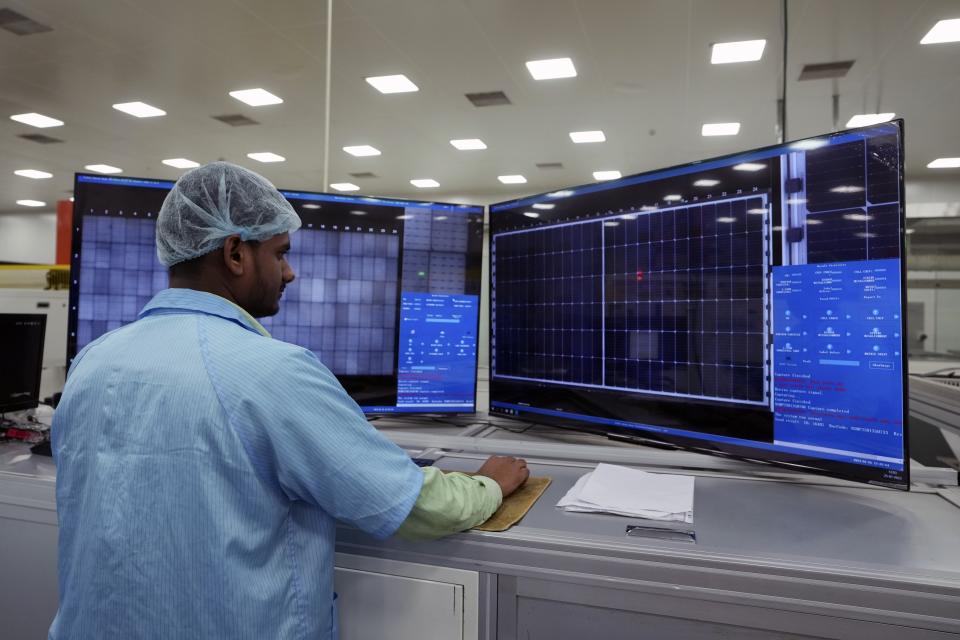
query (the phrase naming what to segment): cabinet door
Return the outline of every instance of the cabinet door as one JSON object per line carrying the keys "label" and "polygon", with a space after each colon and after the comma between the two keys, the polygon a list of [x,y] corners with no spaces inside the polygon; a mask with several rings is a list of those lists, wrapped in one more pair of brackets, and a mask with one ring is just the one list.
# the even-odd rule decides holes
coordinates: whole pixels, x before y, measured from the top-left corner
{"label": "cabinet door", "polygon": [[340,635],[341,640],[373,640],[383,638],[393,640],[422,640],[426,638],[441,640],[462,640],[464,627],[464,589],[462,585],[381,573],[337,567],[335,571],[335,588],[339,596],[338,602]]}

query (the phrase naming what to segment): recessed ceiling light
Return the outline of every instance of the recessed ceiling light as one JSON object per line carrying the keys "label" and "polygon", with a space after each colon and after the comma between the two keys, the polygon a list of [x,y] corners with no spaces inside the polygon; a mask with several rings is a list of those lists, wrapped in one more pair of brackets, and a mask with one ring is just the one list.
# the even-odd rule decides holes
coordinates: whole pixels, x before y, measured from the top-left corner
{"label": "recessed ceiling light", "polygon": [[710,179],[701,179],[694,182],[693,185],[699,187],[711,187],[716,185],[720,183],[720,180]]}
{"label": "recessed ceiling light", "polygon": [[441,216],[436,216],[435,215],[434,220],[439,221],[443,221],[448,219],[448,217],[447,216],[439,215]]}
{"label": "recessed ceiling light", "polygon": [[286,160],[286,158],[272,152],[255,152],[253,153],[248,153],[247,157],[263,163],[268,163],[281,162]]}
{"label": "recessed ceiling light", "polygon": [[539,218],[540,216],[541,215],[537,212],[531,211],[525,211],[527,212],[523,212],[523,215],[530,218]]}
{"label": "recessed ceiling light", "polygon": [[409,214],[402,214],[397,216],[396,217],[397,220],[407,220],[414,219],[414,216]]}
{"label": "recessed ceiling light", "polygon": [[846,128],[854,128],[874,125],[889,121],[895,116],[895,113],[876,113],[872,114],[861,114],[853,116],[846,124]]}
{"label": "recessed ceiling light", "polygon": [[954,19],[939,20],[934,26],[924,37],[919,44],[934,44],[960,41],[960,18]]}
{"label": "recessed ceiling light", "polygon": [[536,203],[531,206],[536,209],[540,209],[547,210],[555,208],[556,205],[551,203]]}
{"label": "recessed ceiling light", "polygon": [[805,205],[808,199],[801,197],[794,197],[787,199],[786,204],[791,205]]}
{"label": "recessed ceiling light", "polygon": [[645,206],[641,206],[641,211],[654,211],[658,210],[658,207],[650,205],[643,205]]}
{"label": "recessed ceiling light", "polygon": [[39,128],[44,128],[62,126],[65,122],[37,113],[29,113],[19,114],[10,116],[10,119],[18,122]]}
{"label": "recessed ceiling light", "polygon": [[486,149],[487,145],[482,140],[474,138],[475,139],[456,139],[450,140],[450,144],[459,150],[479,150]]}
{"label": "recessed ceiling light", "polygon": [[722,223],[732,223],[736,222],[737,218],[733,217],[726,216],[716,217],[716,221]]}
{"label": "recessed ceiling light", "polygon": [[46,203],[42,201],[27,199],[17,200],[16,202],[18,205],[30,207],[39,207],[46,206]]}
{"label": "recessed ceiling light", "polygon": [[679,201],[682,199],[682,195],[676,194],[670,194],[663,197],[663,200],[669,202],[674,202]]}
{"label": "recessed ceiling light", "polygon": [[521,184],[527,182],[526,178],[522,175],[516,174],[510,175],[504,175],[498,176],[498,180],[504,184]]}
{"label": "recessed ceiling light", "polygon": [[244,103],[254,107],[284,103],[283,99],[261,88],[253,88],[255,89],[240,90],[228,92],[230,96]]}
{"label": "recessed ceiling light", "polygon": [[135,101],[136,102],[118,103],[111,106],[115,109],[136,117],[141,118],[164,116],[166,112],[143,102]]}
{"label": "recessed ceiling light", "polygon": [[761,59],[765,47],[766,39],[754,40],[719,43],[714,44],[712,48],[711,59],[711,64],[722,64],[755,61]]}
{"label": "recessed ceiling light", "polygon": [[765,168],[766,164],[746,162],[738,164],[733,167],[734,170],[743,171],[750,171],[752,172],[759,171]]}
{"label": "recessed ceiling light", "polygon": [[371,77],[365,78],[366,82],[382,93],[387,94],[409,92],[417,92],[419,88],[403,74],[394,75]]}
{"label": "recessed ceiling light", "polygon": [[551,198],[560,198],[572,196],[575,192],[571,190],[562,190],[554,192],[548,193],[547,196]]}
{"label": "recessed ceiling light", "polygon": [[311,210],[320,209],[321,205],[313,203],[307,203],[300,206],[305,209],[313,209]]}
{"label": "recessed ceiling light", "polygon": [[570,132],[569,135],[571,139],[574,143],[585,143],[604,142],[606,139],[603,131],[599,130],[593,131],[586,131]]}
{"label": "recessed ceiling light", "polygon": [[748,214],[761,215],[766,214],[767,210],[763,208],[754,208],[746,210]]}
{"label": "recessed ceiling light", "polygon": [[740,129],[740,122],[729,122],[727,123],[708,123],[702,125],[702,136],[716,136],[737,135]]}
{"label": "recessed ceiling light", "polygon": [[526,62],[526,66],[534,79],[541,80],[575,77],[577,73],[572,61],[570,58],[558,58],[556,59],[550,59],[531,61]]}
{"label": "recessed ceiling light", "polygon": [[620,216],[620,218],[626,220],[630,221],[635,220],[638,216],[638,214],[633,213],[635,214],[624,214]]}
{"label": "recessed ceiling light", "polygon": [[433,179],[411,179],[410,182],[413,186],[420,188],[431,188],[440,187],[439,182]]}
{"label": "recessed ceiling light", "polygon": [[911,234],[915,233],[916,230],[914,228],[910,228],[905,230],[905,234]]}
{"label": "recessed ceiling light", "polygon": [[592,174],[595,180],[600,181],[604,181],[617,179],[621,177],[621,172],[616,170],[603,170],[599,171],[596,171]]}
{"label": "recessed ceiling light", "polygon": [[162,163],[169,166],[181,169],[186,169],[200,166],[199,163],[193,161],[185,158],[172,158],[162,160]]}
{"label": "recessed ceiling light", "polygon": [[944,168],[960,168],[960,157],[955,157],[953,158],[939,158],[934,160],[927,165],[927,168],[937,169]]}
{"label": "recessed ceiling light", "polygon": [[351,210],[349,214],[357,216],[362,216],[367,215],[367,212],[362,210]]}
{"label": "recessed ceiling light", "polygon": [[123,172],[121,168],[120,168],[105,164],[92,164],[90,165],[86,165],[84,168],[90,171],[105,174],[110,174]]}
{"label": "recessed ceiling light", "polygon": [[853,185],[843,185],[831,188],[830,191],[834,193],[856,193],[864,191],[864,187]]}
{"label": "recessed ceiling light", "polygon": [[21,170],[17,170],[13,173],[18,176],[34,179],[46,179],[51,178],[53,174],[48,172],[38,170],[30,169],[23,169]]}
{"label": "recessed ceiling light", "polygon": [[609,227],[615,227],[619,226],[620,223],[617,221],[605,221],[602,226]]}
{"label": "recessed ceiling light", "polygon": [[358,145],[354,146],[347,146],[343,147],[344,151],[356,157],[375,156],[381,155],[381,152],[376,148],[369,145]]}
{"label": "recessed ceiling light", "polygon": [[855,221],[861,221],[863,222],[872,220],[874,216],[867,214],[851,213],[843,215],[843,218],[848,220]]}
{"label": "recessed ceiling light", "polygon": [[807,218],[805,222],[806,222],[807,225],[818,225],[822,224],[822,221],[818,219],[811,218]]}
{"label": "recessed ceiling light", "polygon": [[329,185],[332,188],[339,191],[355,191],[359,190],[359,186],[352,183],[333,183]]}

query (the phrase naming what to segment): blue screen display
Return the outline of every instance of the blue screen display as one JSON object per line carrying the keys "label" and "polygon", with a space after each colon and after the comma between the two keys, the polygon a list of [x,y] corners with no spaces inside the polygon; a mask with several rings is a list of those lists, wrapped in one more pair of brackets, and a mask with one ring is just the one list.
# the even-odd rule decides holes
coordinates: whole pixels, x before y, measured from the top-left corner
{"label": "blue screen display", "polygon": [[901,122],[892,122],[605,182],[563,189],[490,207],[491,297],[491,412],[652,438],[695,449],[783,463],[838,476],[904,488],[908,483],[903,333],[902,189],[903,169]]}
{"label": "blue screen display", "polygon": [[[470,412],[475,409],[476,345],[483,209],[472,206],[287,191],[282,191],[301,216],[303,227],[291,236],[291,250],[287,257],[297,277],[286,289],[279,314],[260,320],[273,337],[311,349],[367,412]],[[78,175],[77,179],[69,336],[71,356],[105,333],[133,321],[153,295],[168,286],[168,271],[157,260],[154,235],[157,212],[173,183],[155,180]],[[473,347],[449,361],[436,361],[431,383],[414,384],[398,353],[399,336],[405,329],[401,308],[416,303],[409,312],[449,313],[444,338],[456,335],[457,345],[470,339]],[[435,320],[423,315],[432,329]]]}

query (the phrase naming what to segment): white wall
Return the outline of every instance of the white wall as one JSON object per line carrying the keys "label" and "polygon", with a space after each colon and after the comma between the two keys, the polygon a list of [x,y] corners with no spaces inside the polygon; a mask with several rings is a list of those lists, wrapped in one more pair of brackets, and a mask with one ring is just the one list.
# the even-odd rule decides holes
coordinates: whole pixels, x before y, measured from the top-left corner
{"label": "white wall", "polygon": [[56,214],[52,212],[36,212],[32,212],[0,214],[0,262],[14,262],[36,264],[54,264],[56,257]]}

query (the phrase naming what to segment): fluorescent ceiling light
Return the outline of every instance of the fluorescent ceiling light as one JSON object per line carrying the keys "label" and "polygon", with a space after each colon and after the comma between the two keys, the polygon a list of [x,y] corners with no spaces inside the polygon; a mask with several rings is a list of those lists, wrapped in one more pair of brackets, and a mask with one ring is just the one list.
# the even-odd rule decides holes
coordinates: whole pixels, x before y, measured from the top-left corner
{"label": "fluorescent ceiling light", "polygon": [[114,166],[103,164],[92,164],[90,165],[86,165],[84,168],[90,171],[105,174],[109,174],[118,173],[122,172],[122,169]]}
{"label": "fluorescent ceiling light", "polygon": [[523,212],[523,215],[530,218],[539,218],[540,216],[541,215],[537,212],[531,211],[525,211],[527,212]]}
{"label": "fluorescent ceiling light", "polygon": [[621,172],[616,170],[602,170],[593,172],[593,176],[595,180],[600,181],[604,181],[618,179],[622,176]]}
{"label": "fluorescent ceiling light", "polygon": [[261,88],[253,88],[255,89],[240,90],[228,92],[230,96],[244,103],[254,107],[284,103],[283,99]]}
{"label": "fluorescent ceiling light", "polygon": [[39,128],[44,128],[62,126],[65,122],[37,113],[29,113],[19,114],[10,116],[10,119],[18,122]]}
{"label": "fluorescent ceiling light", "polygon": [[669,202],[673,202],[682,200],[682,196],[678,194],[672,194],[664,196],[663,200]]}
{"label": "fluorescent ceiling light", "polygon": [[403,74],[394,75],[371,77],[365,78],[366,82],[382,93],[387,94],[409,92],[417,92],[419,88]]}
{"label": "fluorescent ceiling light", "polygon": [[605,221],[602,226],[611,227],[615,227],[619,226],[620,223],[617,221]]}
{"label": "fluorescent ceiling light", "polygon": [[638,216],[638,214],[633,213],[635,214],[624,214],[620,216],[622,219],[627,220],[635,220]]}
{"label": "fluorescent ceiling light", "polygon": [[748,215],[749,214],[760,215],[766,214],[767,210],[763,208],[752,208],[747,210]]}
{"label": "fluorescent ceiling light", "polygon": [[542,209],[547,210],[555,208],[555,204],[547,203],[536,203],[531,206],[536,209]]}
{"label": "fluorescent ceiling light", "polygon": [[716,221],[722,223],[732,223],[736,222],[737,219],[734,217],[724,216],[722,217],[718,217],[717,216]]}
{"label": "fluorescent ceiling light", "polygon": [[924,37],[919,44],[934,44],[960,41],[960,18],[938,21],[934,26]]}
{"label": "fluorescent ceiling light", "polygon": [[19,200],[15,201],[19,205],[30,207],[41,207],[46,206],[46,203],[42,201],[27,199]]}
{"label": "fluorescent ceiling light", "polygon": [[307,203],[302,205],[302,208],[307,209],[313,209],[311,210],[320,209],[321,205],[313,203]]}
{"label": "fluorescent ceiling light", "polygon": [[486,149],[487,145],[482,140],[474,138],[475,139],[456,139],[450,140],[450,144],[459,150],[479,150]]}
{"label": "fluorescent ceiling light", "polygon": [[960,168],[960,157],[953,158],[938,158],[928,164],[927,168],[937,169],[946,168]]}
{"label": "fluorescent ceiling light", "polygon": [[868,232],[861,232],[853,234],[857,237],[862,238],[873,238],[878,237],[877,234],[872,233]]}
{"label": "fluorescent ceiling light", "polygon": [[434,219],[434,220],[439,221],[443,221],[448,219],[448,217],[446,216],[441,216],[436,216]]}
{"label": "fluorescent ceiling light", "polygon": [[873,215],[864,214],[852,213],[843,215],[843,218],[848,220],[855,221],[860,221],[865,222],[873,219]]}
{"label": "fluorescent ceiling light", "polygon": [[548,197],[553,198],[559,198],[568,197],[574,195],[574,191],[570,190],[563,190],[559,191],[553,192],[547,194]]}
{"label": "fluorescent ceiling light", "polygon": [[498,180],[504,184],[521,184],[527,182],[526,178],[522,175],[516,174],[510,175],[504,175],[498,176]]}
{"label": "fluorescent ceiling light", "polygon": [[737,135],[740,129],[740,122],[730,122],[728,123],[708,123],[702,125],[702,136],[714,136]]}
{"label": "fluorescent ceiling light", "polygon": [[905,230],[905,234],[911,234],[915,233],[916,230],[914,228],[910,228]]}
{"label": "fluorescent ceiling light", "polygon": [[641,211],[654,211],[658,210],[658,207],[650,205],[643,205],[645,206],[641,206]]}
{"label": "fluorescent ceiling light", "polygon": [[713,44],[711,55],[711,64],[722,64],[755,61],[761,59],[766,43],[765,39],[754,40],[719,43]]}
{"label": "fluorescent ceiling light", "polygon": [[734,170],[743,171],[749,171],[754,172],[759,171],[765,168],[766,164],[746,162],[738,164],[733,167]]}
{"label": "fluorescent ceiling light", "polygon": [[46,179],[51,178],[53,174],[48,172],[38,170],[30,169],[23,169],[21,170],[17,170],[13,173],[18,176],[34,179]]}
{"label": "fluorescent ceiling light", "polygon": [[140,118],[154,117],[166,115],[166,112],[143,102],[135,101],[136,102],[118,103],[111,106],[115,109],[134,116]]}
{"label": "fluorescent ceiling light", "polygon": [[347,146],[343,147],[344,151],[356,157],[375,156],[381,155],[381,152],[376,148],[369,145],[358,145],[354,146]]}
{"label": "fluorescent ceiling light", "polygon": [[806,222],[807,225],[818,225],[822,224],[822,221],[818,219],[807,218],[805,222]]}
{"label": "fluorescent ceiling light", "polygon": [[396,217],[397,220],[409,220],[414,218],[414,216],[409,214],[402,214],[397,216]]}
{"label": "fluorescent ceiling light", "polygon": [[267,163],[282,162],[286,160],[286,158],[272,152],[255,152],[253,153],[248,153],[247,157],[263,163]]}
{"label": "fluorescent ceiling light", "polygon": [[711,187],[716,185],[720,183],[720,180],[710,179],[701,179],[694,182],[693,185],[699,187]]}
{"label": "fluorescent ceiling light", "polygon": [[873,114],[861,114],[853,116],[846,124],[846,128],[854,128],[874,125],[889,121],[895,116],[895,113],[877,113]]}
{"label": "fluorescent ceiling light", "polygon": [[168,166],[180,169],[186,169],[200,166],[199,163],[193,161],[185,158],[172,158],[162,160],[162,163]]}
{"label": "fluorescent ceiling light", "polygon": [[329,185],[332,188],[339,191],[355,191],[359,190],[359,186],[352,183],[333,183]]}
{"label": "fluorescent ceiling light", "polygon": [[831,188],[830,191],[834,193],[856,193],[864,191],[864,187],[853,185],[843,185]]}
{"label": "fluorescent ceiling light", "polygon": [[362,210],[351,210],[349,214],[357,216],[362,216],[367,215],[367,212]]}
{"label": "fluorescent ceiling light", "polygon": [[577,73],[572,61],[570,58],[558,58],[556,59],[550,59],[531,61],[526,62],[526,66],[534,79],[541,80],[575,77]]}
{"label": "fluorescent ceiling light", "polygon": [[433,179],[411,179],[410,182],[413,186],[420,188],[434,188],[440,186],[439,182]]}
{"label": "fluorescent ceiling light", "polygon": [[806,198],[800,197],[792,197],[787,200],[785,204],[792,205],[803,205],[807,202]]}
{"label": "fluorescent ceiling light", "polygon": [[586,131],[570,132],[569,135],[571,139],[574,143],[585,143],[604,142],[606,139],[603,131],[597,130],[593,131]]}

